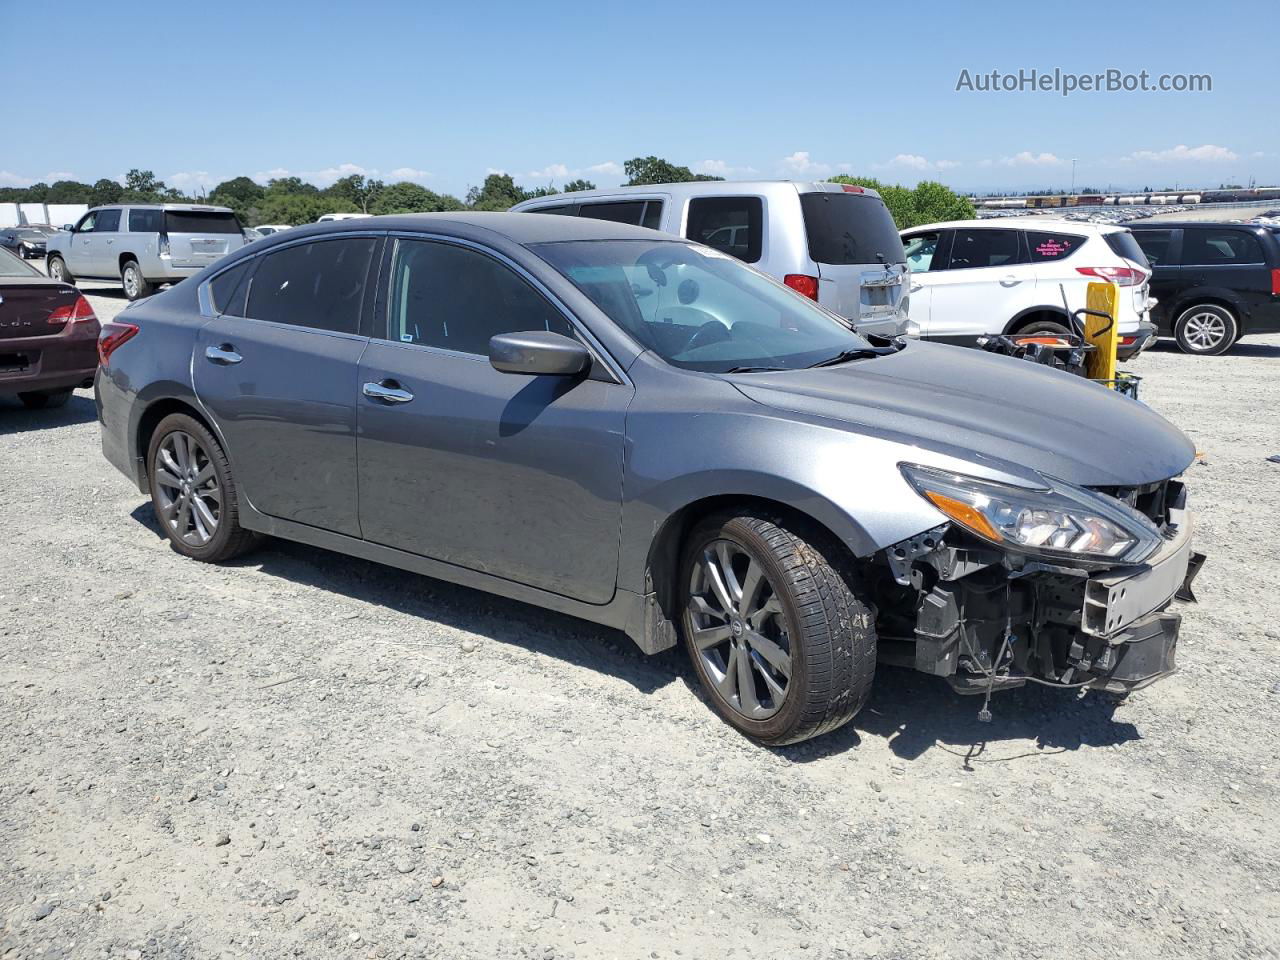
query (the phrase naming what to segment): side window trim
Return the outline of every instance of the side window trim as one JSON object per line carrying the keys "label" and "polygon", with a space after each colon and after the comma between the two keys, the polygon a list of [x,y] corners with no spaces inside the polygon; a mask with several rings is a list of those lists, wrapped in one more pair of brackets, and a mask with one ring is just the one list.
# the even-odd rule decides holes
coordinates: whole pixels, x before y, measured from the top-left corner
{"label": "side window trim", "polygon": [[395,231],[388,234],[380,265],[375,310],[369,338],[407,350],[427,351],[441,355],[488,362],[487,356],[456,351],[424,344],[404,343],[389,336],[389,317],[390,286],[394,279],[392,265],[398,240],[409,240],[438,242],[468,249],[486,255],[512,270],[559,313],[582,343],[594,356],[592,379],[621,384],[630,384],[630,380],[618,363],[564,303],[534,275],[518,263],[499,251],[465,238],[435,234]]}

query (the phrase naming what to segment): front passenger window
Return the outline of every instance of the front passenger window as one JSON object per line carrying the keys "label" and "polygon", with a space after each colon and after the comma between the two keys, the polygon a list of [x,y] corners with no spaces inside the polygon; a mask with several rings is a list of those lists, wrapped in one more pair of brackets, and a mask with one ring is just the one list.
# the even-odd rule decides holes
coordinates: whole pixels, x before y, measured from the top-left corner
{"label": "front passenger window", "polygon": [[931,268],[933,259],[938,247],[941,234],[937,231],[915,235],[905,240],[905,257],[910,269],[914,273],[928,272]]}
{"label": "front passenger window", "polygon": [[95,224],[97,216],[97,212],[91,212],[81,219],[74,229],[74,232],[81,233],[93,232],[95,229]]}
{"label": "front passenger window", "polygon": [[573,336],[572,328],[561,312],[509,267],[491,257],[470,248],[434,241],[398,240],[395,252],[387,312],[389,339],[477,355],[488,356],[490,338],[497,334],[542,330]]}

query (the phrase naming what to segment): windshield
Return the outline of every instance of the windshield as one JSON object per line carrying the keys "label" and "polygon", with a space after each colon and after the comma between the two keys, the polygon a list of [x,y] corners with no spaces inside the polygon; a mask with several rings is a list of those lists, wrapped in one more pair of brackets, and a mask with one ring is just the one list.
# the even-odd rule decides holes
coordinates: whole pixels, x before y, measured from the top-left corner
{"label": "windshield", "polygon": [[678,368],[720,373],[764,369],[798,369],[833,359],[846,351],[870,350],[870,344],[839,319],[816,304],[727,255],[708,247],[674,241],[619,240],[558,242],[534,245],[530,248],[557,269],[635,340]]}

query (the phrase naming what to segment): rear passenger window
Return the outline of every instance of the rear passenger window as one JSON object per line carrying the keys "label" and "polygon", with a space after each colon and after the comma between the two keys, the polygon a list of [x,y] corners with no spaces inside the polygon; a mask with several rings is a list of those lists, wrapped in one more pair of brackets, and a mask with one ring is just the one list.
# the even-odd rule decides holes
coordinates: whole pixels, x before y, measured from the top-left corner
{"label": "rear passenger window", "polygon": [[592,203],[581,203],[578,216],[613,222],[640,225],[644,215],[645,201],[628,201],[626,202]]}
{"label": "rear passenger window", "polygon": [[128,212],[128,232],[137,232],[156,233],[161,232],[162,212],[158,210],[143,210],[135,209]]}
{"label": "rear passenger window", "polygon": [[689,239],[708,245],[748,263],[757,262],[761,256],[763,224],[762,200],[757,197],[704,197],[690,200],[685,235]]}
{"label": "rear passenger window", "polygon": [[659,200],[652,200],[647,202],[641,225],[646,228],[655,230],[660,229],[662,216],[663,202]]}
{"label": "rear passenger window", "polygon": [[250,285],[247,314],[255,319],[350,334],[358,331],[366,276],[377,242],[376,238],[360,237],[318,241],[290,246],[263,257]]}
{"label": "rear passenger window", "polygon": [[487,356],[492,335],[531,331],[551,331],[573,337],[571,326],[558,309],[506,265],[478,251],[442,242],[399,240],[393,263],[388,308],[388,338],[392,340]]}
{"label": "rear passenger window", "polygon": [[1208,266],[1222,264],[1260,264],[1264,262],[1261,246],[1253,234],[1242,231],[1188,228],[1184,230],[1182,261],[1184,265]]}
{"label": "rear passenger window", "polygon": [[215,313],[222,315],[245,316],[245,307],[248,285],[245,281],[253,261],[246,260],[219,274],[210,281],[209,288],[210,296]]}
{"label": "rear passenger window", "polygon": [[103,210],[98,213],[95,229],[96,232],[118,232],[120,223],[121,212],[118,208],[114,210]]}
{"label": "rear passenger window", "polygon": [[1070,256],[1084,242],[1084,238],[1065,234],[1035,231],[1027,231],[1026,236],[1028,243],[1031,264],[1062,260]]}
{"label": "rear passenger window", "polygon": [[1173,230],[1144,230],[1134,232],[1135,239],[1150,265],[1169,264],[1169,253],[1173,235]]}
{"label": "rear passenger window", "polygon": [[948,268],[953,270],[960,269],[1012,266],[1021,262],[1019,230],[966,229],[955,231]]}

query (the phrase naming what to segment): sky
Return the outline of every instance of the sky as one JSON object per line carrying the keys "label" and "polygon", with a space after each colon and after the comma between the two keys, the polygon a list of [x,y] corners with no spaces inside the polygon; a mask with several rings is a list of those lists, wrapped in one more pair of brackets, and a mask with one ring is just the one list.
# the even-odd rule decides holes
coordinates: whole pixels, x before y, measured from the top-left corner
{"label": "sky", "polygon": [[[7,77],[33,80],[24,90],[10,81],[0,103],[0,186],[120,177],[130,168],[149,169],[170,185],[191,192],[243,173],[260,181],[293,174],[322,186],[347,173],[417,182],[438,192],[460,195],[491,172],[506,172],[527,188],[583,177],[605,187],[624,182],[623,161],[648,154],[731,179],[817,179],[844,172],[907,184],[934,178],[962,191],[1066,189],[1075,186],[1123,189],[1280,183],[1280,75],[1276,72],[1275,1],[1130,6],[1112,3],[815,3],[790,5],[774,2],[519,3],[259,0],[188,4],[131,0],[128,16],[110,3],[61,0],[51,21],[46,6],[21,0],[0,0],[0,47],[11,62]],[[1133,91],[981,90],[985,76],[1035,70],[1051,79],[1055,70],[1081,75],[1114,70],[1122,74],[1208,74],[1213,89],[1188,92]]]}

